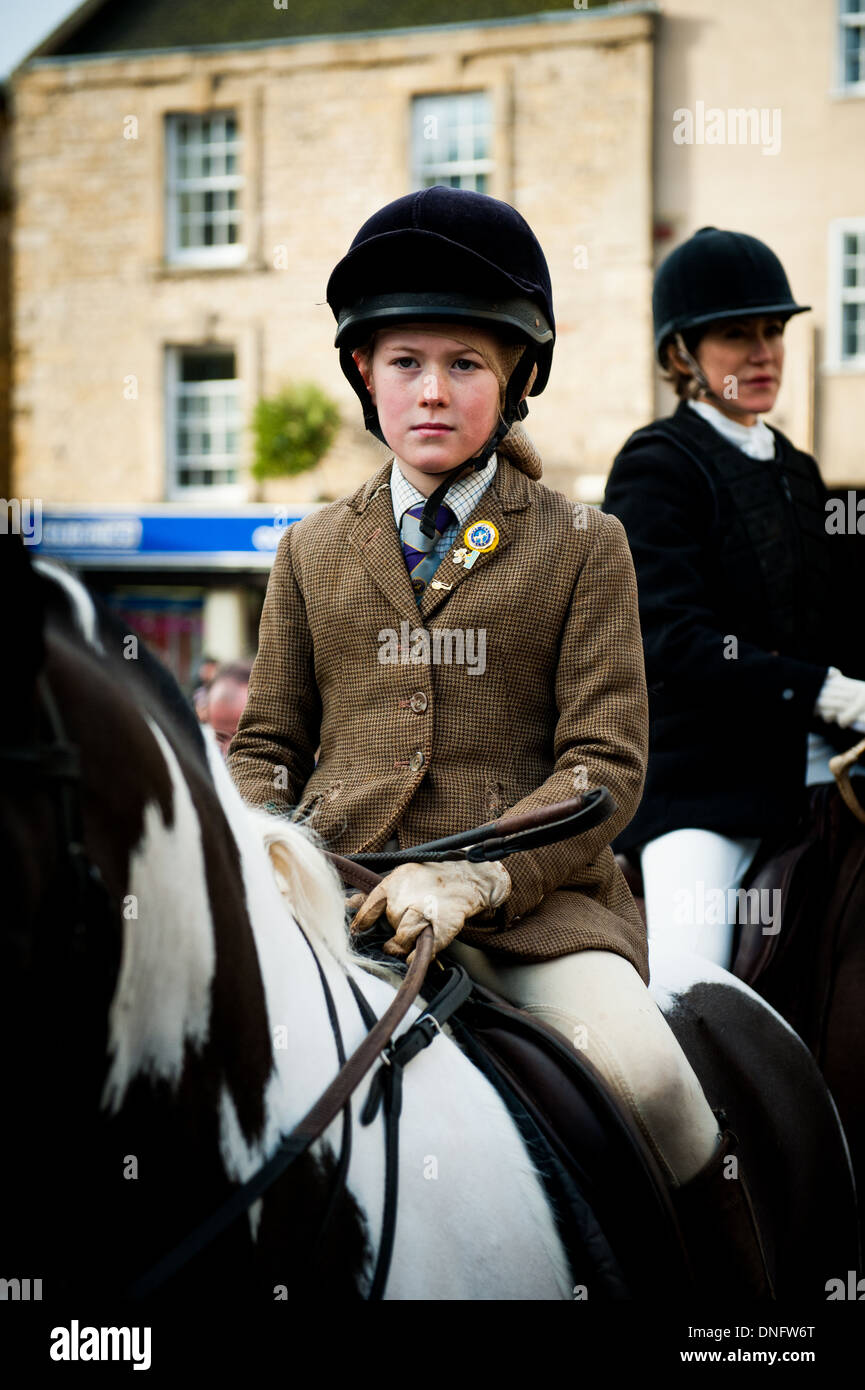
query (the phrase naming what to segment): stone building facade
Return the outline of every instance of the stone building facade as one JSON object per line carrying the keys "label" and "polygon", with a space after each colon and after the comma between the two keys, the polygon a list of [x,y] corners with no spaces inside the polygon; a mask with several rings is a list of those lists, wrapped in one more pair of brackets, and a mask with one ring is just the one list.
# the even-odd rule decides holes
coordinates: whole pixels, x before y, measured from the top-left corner
{"label": "stone building facade", "polygon": [[[865,0],[724,0],[661,0],[656,39],[654,146],[654,201],[656,228],[670,234],[669,242],[657,242],[658,254],[707,223],[749,232],[770,244],[782,258],[798,301],[814,307],[788,324],[784,383],[771,421],[816,455],[828,483],[865,487],[865,169]],[[687,133],[684,112],[694,116],[693,141],[678,143]]]}
{"label": "stone building facade", "polygon": [[11,262],[12,215],[11,138],[8,93],[0,86],[0,495],[8,499],[12,495],[11,458],[11,379],[12,333]]}
{"label": "stone building facade", "polygon": [[[425,97],[482,93],[490,125],[473,131],[484,156],[484,191],[516,204],[534,227],[549,258],[560,332],[549,390],[532,405],[527,425],[542,453],[551,485],[573,491],[577,473],[603,474],[620,439],[645,419],[652,403],[648,354],[651,246],[652,16],[634,5],[608,18],[572,10],[559,16],[277,43],[245,48],[34,60],[15,82],[15,484],[18,490],[64,502],[152,502],[183,497],[184,488],[171,464],[171,359],[177,348],[233,353],[237,416],[246,427],[254,401],[295,380],[313,379],[338,401],[346,424],[316,472],[258,487],[248,480],[249,430],[233,431],[239,486],[215,488],[227,501],[328,499],[352,489],[383,456],[383,447],[364,434],[357,400],[338,368],[333,318],[323,298],[327,277],[362,221],[377,207],[415,186],[411,123],[425,120]],[[177,255],[171,241],[170,122],[178,116],[231,118],[238,189],[237,244]],[[622,351],[622,325],[627,325],[631,351]],[[444,113],[430,100],[432,122]]]}
{"label": "stone building facade", "polygon": [[[268,518],[351,492],[384,458],[384,447],[363,431],[358,401],[339,370],[324,286],[362,220],[386,201],[433,182],[458,182],[512,202],[535,228],[550,263],[559,335],[550,383],[525,422],[545,462],[545,482],[575,498],[598,501],[615,451],[631,431],[673,403],[653,361],[650,300],[653,268],[675,244],[706,223],[734,227],[768,239],[785,261],[798,299],[815,307],[789,327],[786,382],[773,421],[816,454],[830,483],[865,484],[865,186],[865,1],[637,0],[605,6],[547,0],[466,0],[455,23],[452,0],[357,0],[349,33],[343,4],[308,0],[269,8],[244,0],[204,9],[190,0],[153,0],[134,7],[89,0],[20,66],[9,83],[9,294],[0,309],[10,337],[11,372],[0,376],[0,439],[6,429],[12,459],[7,491],[56,509],[60,537],[106,524],[145,531],[154,514],[246,516],[265,549],[247,564],[241,555],[172,564],[170,554],[108,564],[83,556],[95,584],[140,586],[143,566],[153,587],[183,580],[202,597],[201,641],[228,657],[252,646],[266,571]],[[258,399],[300,381],[313,381],[337,402],[343,423],[329,454],[309,473],[259,484],[250,479],[252,409]],[[723,143],[676,138],[681,112],[733,111],[734,138]]]}

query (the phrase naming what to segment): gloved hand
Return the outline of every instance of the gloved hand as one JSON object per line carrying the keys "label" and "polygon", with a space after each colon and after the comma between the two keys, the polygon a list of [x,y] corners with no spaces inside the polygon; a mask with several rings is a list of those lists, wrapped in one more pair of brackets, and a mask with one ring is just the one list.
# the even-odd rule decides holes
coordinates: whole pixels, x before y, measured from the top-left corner
{"label": "gloved hand", "polygon": [[826,722],[833,722],[842,728],[865,722],[865,681],[845,677],[837,668],[830,667],[816,702],[815,713]]}
{"label": "gloved hand", "polygon": [[[461,930],[467,918],[481,912],[491,913],[509,897],[512,886],[510,876],[499,862],[473,863],[466,861],[447,861],[440,863],[409,863],[401,865],[387,874],[368,896],[354,918],[351,928],[353,935],[374,924],[384,909],[395,934],[383,947],[385,953],[402,957],[428,923],[434,929],[434,955],[448,946]],[[415,955],[413,950],[407,959],[409,964]]]}

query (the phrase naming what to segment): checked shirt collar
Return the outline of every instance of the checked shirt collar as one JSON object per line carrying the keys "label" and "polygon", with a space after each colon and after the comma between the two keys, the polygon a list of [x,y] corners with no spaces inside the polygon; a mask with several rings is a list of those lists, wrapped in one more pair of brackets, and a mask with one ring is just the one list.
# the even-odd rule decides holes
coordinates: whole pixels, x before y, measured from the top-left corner
{"label": "checked shirt collar", "polygon": [[[455,514],[456,519],[445,531],[433,549],[433,554],[442,558],[451,546],[457,543],[458,534],[461,542],[462,530],[476,507],[478,502],[493,480],[497,469],[497,457],[494,452],[490,459],[482,470],[468,475],[453,485],[443,499]],[[395,455],[391,471],[390,486],[395,524],[398,532],[404,513],[412,506],[426,499],[405,477],[399,466],[399,461]]]}

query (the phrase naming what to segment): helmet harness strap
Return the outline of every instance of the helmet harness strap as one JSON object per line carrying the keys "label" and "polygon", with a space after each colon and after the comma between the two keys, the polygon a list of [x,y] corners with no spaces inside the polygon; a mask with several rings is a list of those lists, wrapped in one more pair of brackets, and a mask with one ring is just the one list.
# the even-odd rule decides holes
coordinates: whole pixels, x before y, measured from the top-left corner
{"label": "helmet harness strap", "polygon": [[677,332],[674,336],[674,343],[678,353],[690,369],[702,393],[709,396],[713,395],[710,385],[700,364],[686,346],[681,332]]}

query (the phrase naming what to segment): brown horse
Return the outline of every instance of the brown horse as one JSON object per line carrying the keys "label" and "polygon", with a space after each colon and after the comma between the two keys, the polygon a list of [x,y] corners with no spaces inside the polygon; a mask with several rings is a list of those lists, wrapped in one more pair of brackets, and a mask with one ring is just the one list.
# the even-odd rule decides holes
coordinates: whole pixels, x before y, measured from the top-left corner
{"label": "brown horse", "polygon": [[[865,741],[830,762],[839,784],[820,784],[809,789],[806,807],[793,834],[764,844],[748,876],[745,888],[780,890],[780,930],[772,936],[763,935],[759,925],[742,925],[731,968],[734,974],[757,990],[795,1029],[815,1057],[835,1101],[846,1132],[859,1191],[865,1193],[865,978],[865,811],[851,788],[865,779],[849,778],[849,767],[865,754]],[[860,1202],[860,1226],[863,1231],[863,1206]]]}
{"label": "brown horse", "polygon": [[[859,778],[849,779],[850,767],[865,755],[865,740],[830,762],[838,783],[812,786],[797,824],[787,835],[765,840],[743,883],[742,891],[778,892],[779,913],[772,934],[765,933],[757,920],[739,924],[729,972],[771,1004],[803,1040],[815,1059],[834,1100],[847,1137],[858,1190],[865,1193],[865,965],[865,811],[852,789]],[[618,859],[645,919],[641,872],[631,859],[620,855]],[[859,1202],[860,1241],[865,1245],[865,1203]],[[690,1058],[704,1081],[694,1057]]]}

